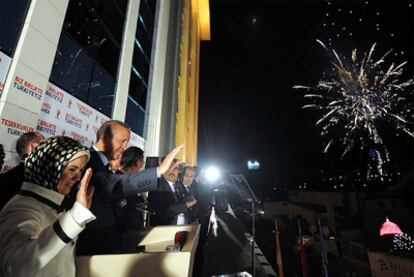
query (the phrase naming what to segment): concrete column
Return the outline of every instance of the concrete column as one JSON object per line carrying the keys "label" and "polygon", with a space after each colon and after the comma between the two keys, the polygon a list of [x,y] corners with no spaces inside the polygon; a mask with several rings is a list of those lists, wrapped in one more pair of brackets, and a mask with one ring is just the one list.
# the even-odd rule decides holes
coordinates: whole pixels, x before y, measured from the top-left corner
{"label": "concrete column", "polygon": [[139,12],[140,0],[129,0],[126,17],[124,25],[124,30],[123,34],[122,47],[120,55],[120,60],[118,68],[117,80],[116,84],[115,95],[113,103],[112,114],[112,118],[119,120],[124,121],[127,107],[131,70],[135,41],[135,36],[138,22]]}
{"label": "concrete column", "polygon": [[146,115],[144,129],[144,138],[146,139],[145,154],[148,156],[159,156],[165,154],[160,152],[160,141],[161,121],[162,109],[164,98],[164,90],[166,59],[166,54],[168,39],[168,35],[170,11],[170,1],[158,1],[156,11],[154,29],[154,36],[151,61],[147,99]]}
{"label": "concrete column", "polygon": [[41,109],[42,99],[48,83],[68,4],[68,0],[32,0],[25,20],[22,29],[4,86],[3,93],[0,104],[0,136],[2,137],[6,152],[6,164],[12,164],[17,162],[14,148],[16,139],[23,133],[31,130],[35,130]]}

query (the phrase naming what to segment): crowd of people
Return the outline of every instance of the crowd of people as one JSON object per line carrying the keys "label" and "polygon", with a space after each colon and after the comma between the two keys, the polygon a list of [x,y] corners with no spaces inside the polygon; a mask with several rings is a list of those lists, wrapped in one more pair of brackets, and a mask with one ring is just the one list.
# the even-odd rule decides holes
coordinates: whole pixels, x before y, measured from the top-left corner
{"label": "crowd of people", "polygon": [[[209,202],[203,187],[199,168],[182,165],[175,157],[183,149],[182,145],[175,148],[154,167],[144,168],[144,150],[134,146],[128,147],[131,131],[125,123],[115,120],[110,120],[103,124],[97,131],[95,143],[88,149],[72,138],[61,136],[46,138],[38,132],[30,132],[22,135],[16,142],[16,151],[22,161],[15,167],[0,175],[0,276],[75,276],[75,255],[111,254],[120,252],[122,237],[126,230],[143,228],[145,224],[153,226],[177,224],[204,223],[208,217]],[[4,151],[0,151],[0,159],[4,160]]]}

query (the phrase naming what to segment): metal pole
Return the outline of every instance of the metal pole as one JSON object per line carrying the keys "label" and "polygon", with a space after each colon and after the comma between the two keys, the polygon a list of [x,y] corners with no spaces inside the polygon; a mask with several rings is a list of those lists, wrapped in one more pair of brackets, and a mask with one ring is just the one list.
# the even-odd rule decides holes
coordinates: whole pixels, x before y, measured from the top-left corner
{"label": "metal pole", "polygon": [[253,277],[256,277],[256,268],[255,263],[256,265],[255,256],[255,208],[254,201],[252,201],[252,231],[251,248],[252,268],[252,273]]}

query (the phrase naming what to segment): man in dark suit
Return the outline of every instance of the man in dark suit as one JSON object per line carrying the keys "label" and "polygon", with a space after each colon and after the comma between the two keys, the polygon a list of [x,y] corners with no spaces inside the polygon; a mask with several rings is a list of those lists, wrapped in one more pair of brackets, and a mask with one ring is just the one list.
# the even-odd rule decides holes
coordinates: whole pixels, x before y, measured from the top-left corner
{"label": "man in dark suit", "polygon": [[128,174],[115,174],[110,167],[110,161],[120,159],[127,146],[130,139],[130,131],[127,125],[120,121],[114,120],[110,120],[102,125],[97,132],[97,142],[90,148],[91,156],[86,168],[90,167],[93,171],[93,175],[90,182],[95,188],[93,203],[90,210],[97,218],[93,223],[89,224],[86,229],[79,237],[77,255],[83,255],[104,254],[113,253],[119,250],[121,234],[116,226],[116,220],[114,212],[116,203],[128,196],[147,191],[156,190],[158,186],[157,178],[167,171],[176,154],[182,149],[182,145],[176,148],[166,156],[165,162],[161,163],[157,168],[153,168],[136,173]]}
{"label": "man in dark suit", "polygon": [[180,179],[182,194],[184,198],[185,199],[189,199],[193,198],[197,200],[197,204],[193,206],[189,209],[187,213],[188,223],[190,223],[194,222],[198,220],[199,214],[198,207],[200,202],[198,200],[201,198],[198,192],[197,187],[194,183],[195,173],[196,175],[194,168],[190,166],[185,166],[182,170]]}
{"label": "man in dark suit", "polygon": [[159,189],[156,191],[150,192],[148,199],[155,212],[155,215],[151,217],[150,225],[156,226],[159,225],[169,225],[184,224],[188,223],[187,213],[189,209],[197,203],[196,199],[192,198],[184,199],[184,198],[179,187],[178,179],[179,169],[178,164],[172,163],[170,168],[167,173],[163,175],[163,177],[159,179]]}
{"label": "man in dark suit", "polygon": [[19,137],[16,142],[16,146],[15,148],[20,158],[20,163],[6,172],[0,175],[0,211],[4,205],[20,190],[21,186],[24,181],[24,162],[25,158],[29,155],[34,148],[38,146],[41,142],[45,140],[44,136],[38,132],[27,132]]}
{"label": "man in dark suit", "polygon": [[126,173],[132,173],[139,172],[142,168],[144,164],[144,152],[141,148],[133,146],[130,146],[123,154],[121,160],[121,167],[123,172]]}
{"label": "man in dark suit", "polygon": [[[141,193],[124,198],[120,201],[117,206],[115,212],[119,222],[119,228],[124,231],[134,229],[139,229],[144,227],[144,220],[142,210],[143,207],[145,207],[145,201]],[[140,171],[144,165],[144,152],[140,147],[131,146],[127,149],[126,149],[122,155],[120,162],[120,168],[117,174],[122,174],[135,173]]]}

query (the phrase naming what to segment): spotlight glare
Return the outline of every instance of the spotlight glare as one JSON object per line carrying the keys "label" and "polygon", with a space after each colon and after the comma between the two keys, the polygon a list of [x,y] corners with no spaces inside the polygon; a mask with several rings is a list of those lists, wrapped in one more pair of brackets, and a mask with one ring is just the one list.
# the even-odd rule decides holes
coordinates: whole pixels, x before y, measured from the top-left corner
{"label": "spotlight glare", "polygon": [[211,167],[207,168],[205,172],[206,172],[206,177],[209,182],[214,182],[218,180],[220,176],[220,172],[219,171],[216,167]]}

